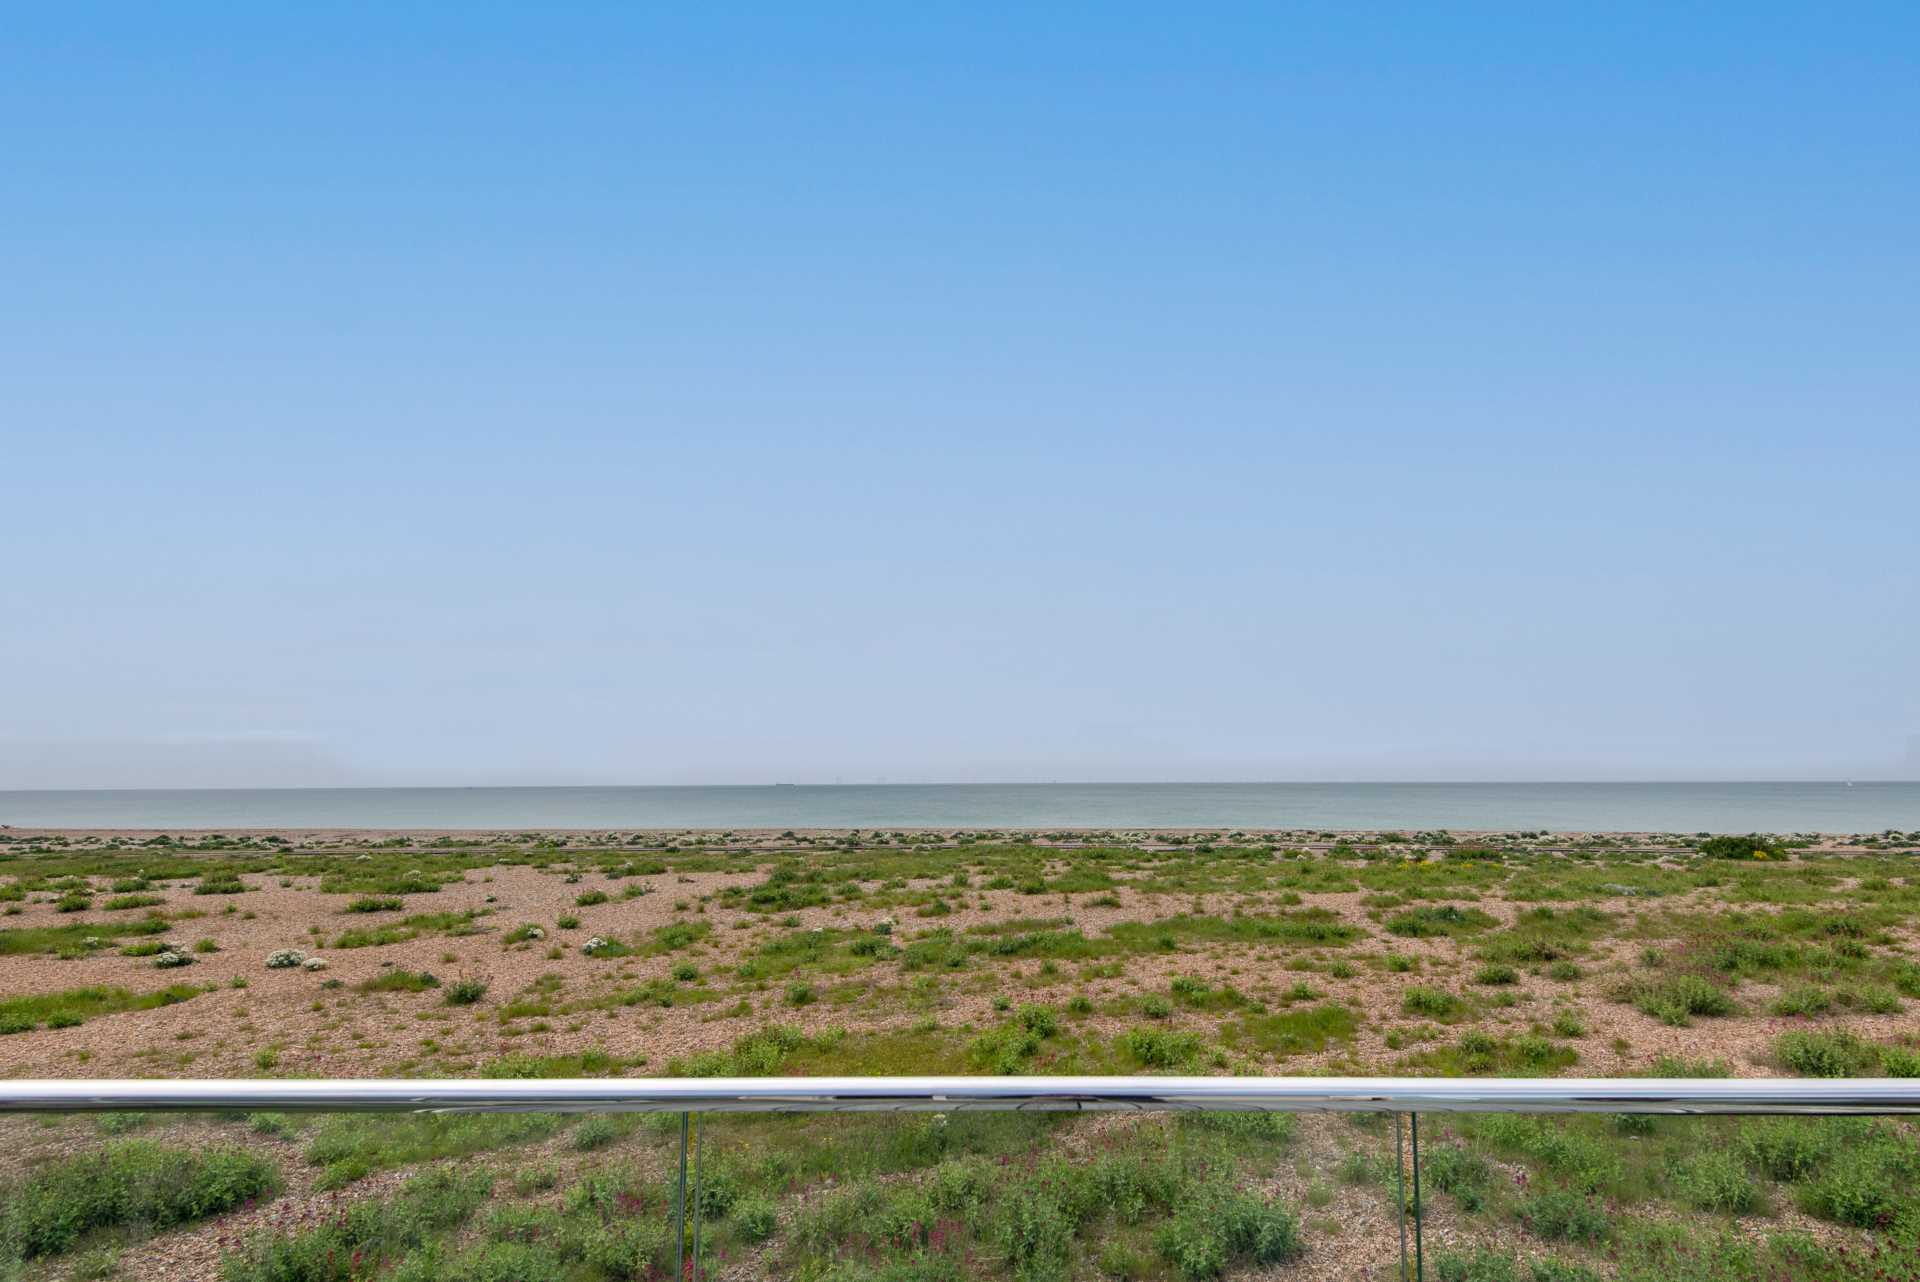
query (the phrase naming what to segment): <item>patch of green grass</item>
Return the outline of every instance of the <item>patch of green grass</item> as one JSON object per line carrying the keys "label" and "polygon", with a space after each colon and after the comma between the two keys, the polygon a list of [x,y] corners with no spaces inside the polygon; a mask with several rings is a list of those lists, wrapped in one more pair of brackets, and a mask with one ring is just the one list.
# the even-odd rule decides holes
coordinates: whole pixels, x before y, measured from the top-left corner
{"label": "patch of green grass", "polygon": [[1410,938],[1422,938],[1457,935],[1485,930],[1497,924],[1496,919],[1480,909],[1464,908],[1451,904],[1422,905],[1387,918],[1383,926],[1390,934]]}
{"label": "patch of green grass", "polygon": [[1444,1249],[1434,1252],[1432,1267],[1437,1282],[1521,1282],[1514,1258],[1482,1247],[1463,1251]]}
{"label": "patch of green grass", "polygon": [[899,953],[887,937],[873,932],[823,929],[789,931],[765,941],[736,969],[740,979],[756,980],[782,978],[801,970],[832,974],[849,973]]}
{"label": "patch of green grass", "polygon": [[1830,1157],[1802,1183],[1797,1196],[1800,1208],[1810,1214],[1839,1224],[1868,1229],[1888,1229],[1906,1219],[1911,1234],[1912,1208],[1908,1192],[1920,1174],[1920,1148],[1911,1137],[1881,1124],[1851,1136],[1849,1142],[1835,1143]]}
{"label": "patch of green grass", "polygon": [[1719,1148],[1707,1148],[1685,1157],[1676,1164],[1671,1174],[1671,1184],[1682,1202],[1694,1209],[1723,1214],[1745,1214],[1758,1210],[1762,1203],[1761,1191],[1746,1165],[1735,1153]]}
{"label": "patch of green grass", "polygon": [[1170,981],[1169,992],[1173,1001],[1186,1008],[1223,1010],[1240,1008],[1248,1005],[1247,998],[1232,985],[1213,986],[1195,977],[1180,975]]}
{"label": "patch of green grass", "polygon": [[484,1171],[435,1170],[412,1178],[392,1196],[364,1199],[302,1232],[261,1234],[240,1251],[229,1256],[224,1267],[224,1282],[358,1282],[381,1271],[381,1266],[421,1247],[437,1236],[464,1223],[487,1198],[492,1177]]}
{"label": "patch of green grass", "polygon": [[1117,1048],[1129,1059],[1141,1068],[1159,1072],[1190,1069],[1197,1064],[1203,1046],[1199,1035],[1191,1032],[1149,1027],[1136,1027],[1126,1031],[1116,1039]]}
{"label": "patch of green grass", "polygon": [[456,981],[448,986],[445,992],[444,1001],[446,1005],[453,1006],[473,1005],[483,999],[487,991],[487,984],[476,979],[464,978]]}
{"label": "patch of green grass", "polygon": [[333,940],[332,947],[339,949],[383,946],[406,942],[428,935],[463,935],[475,933],[480,929],[475,922],[480,913],[470,910],[462,912],[441,912],[410,915],[398,922],[346,930]]}
{"label": "patch of green grass", "polygon": [[1119,923],[1109,929],[1106,936],[1127,951],[1143,953],[1175,951],[1183,943],[1287,943],[1320,946],[1343,946],[1360,937],[1361,931],[1340,921],[1337,915],[1325,909],[1309,908],[1268,915],[1240,915],[1226,916],[1184,914],[1155,921]]}
{"label": "patch of green grass", "polygon": [[394,969],[362,982],[357,987],[360,992],[398,992],[417,993],[440,988],[440,980],[430,972]]}
{"label": "patch of green grass", "polygon": [[612,1076],[631,1066],[629,1062],[618,1059],[601,1050],[591,1049],[577,1054],[550,1055],[542,1056],[522,1053],[508,1055],[491,1061],[482,1067],[481,1076],[494,1079],[529,1079]]}
{"label": "patch of green grass", "polygon": [[[1879,1075],[1887,1058],[1892,1054],[1897,1064],[1903,1067],[1912,1054],[1896,1047],[1882,1047],[1845,1031],[1790,1031],[1779,1036],[1774,1044],[1775,1056],[1788,1069],[1801,1076],[1831,1078]],[[1910,1076],[1915,1074],[1887,1072],[1888,1076]]]}
{"label": "patch of green grass", "polygon": [[385,898],[436,893],[443,885],[463,880],[463,872],[456,868],[393,868],[389,857],[360,864],[356,861],[323,874],[318,890],[326,894],[359,894]]}
{"label": "patch of green grass", "polygon": [[1292,1260],[1305,1250],[1299,1222],[1289,1208],[1242,1191],[1218,1189],[1194,1196],[1172,1216],[1153,1238],[1157,1249],[1185,1279],[1206,1279],[1220,1276],[1229,1265],[1246,1264],[1269,1267]]}
{"label": "patch of green grass", "polygon": [[1562,1185],[1583,1194],[1619,1190],[1626,1172],[1619,1141],[1597,1134],[1597,1120],[1505,1114],[1491,1114],[1462,1123],[1462,1130],[1501,1153],[1526,1160],[1535,1174],[1551,1175]]}
{"label": "patch of green grass", "polygon": [[1730,1066],[1723,1060],[1715,1058],[1691,1058],[1676,1056],[1663,1055],[1655,1058],[1648,1075],[1659,1078],[1688,1079],[1706,1079],[1727,1078],[1733,1075]]}
{"label": "patch of green grass", "polygon": [[773,1025],[738,1038],[728,1050],[699,1052],[671,1061],[668,1067],[669,1075],[699,1077],[742,1076],[771,1076],[781,1074],[790,1056],[814,1043],[796,1029],[781,1025]]}
{"label": "patch of green grass", "polygon": [[186,1001],[211,990],[194,985],[179,984],[144,993],[136,993],[122,987],[90,986],[37,995],[0,999],[0,1028],[12,1026],[18,1031],[25,1031],[41,1023],[54,1027],[70,1027],[97,1016],[152,1009]]}
{"label": "patch of green grass", "polygon": [[1249,1015],[1227,1023],[1220,1030],[1224,1044],[1236,1050],[1255,1051],[1274,1057],[1321,1052],[1330,1044],[1350,1042],[1358,1030],[1358,1017],[1349,1006],[1329,1004],[1262,1015]]}
{"label": "patch of green grass", "polygon": [[710,923],[703,921],[674,922],[652,929],[640,951],[650,955],[657,955],[683,950],[706,938],[712,931]]}
{"label": "patch of green grass", "polygon": [[1427,1188],[1456,1197],[1464,1211],[1478,1211],[1484,1207],[1495,1181],[1493,1168],[1484,1156],[1461,1145],[1444,1143],[1428,1146],[1422,1153],[1422,1171]]}
{"label": "patch of green grass", "polygon": [[185,1149],[142,1140],[120,1141],[40,1167],[0,1200],[0,1243],[26,1259],[68,1252],[89,1231],[125,1226],[157,1231],[202,1219],[272,1194],[279,1186],[278,1172],[267,1159],[236,1149]]}
{"label": "patch of green grass", "polygon": [[79,922],[58,926],[0,929],[0,956],[48,953],[83,955],[88,949],[84,941],[90,938],[98,938],[104,941],[122,937],[164,934],[169,928],[169,922],[156,916],[132,920]]}
{"label": "patch of green grass", "polygon": [[1693,1016],[1717,1017],[1732,1014],[1736,1008],[1732,999],[1724,990],[1699,975],[1683,974],[1666,978],[1630,980],[1616,992],[1617,999],[1629,1002],[1639,1011],[1674,1026],[1687,1026]]}
{"label": "patch of green grass", "polygon": [[1050,1011],[1038,1006],[1030,1008],[1033,1018],[1015,1018],[976,1037],[968,1048],[969,1063],[982,1071],[1005,1075],[1017,1074],[1027,1071],[1034,1056],[1040,1053],[1045,1039],[1053,1035],[1057,1026]]}
{"label": "patch of green grass", "polygon": [[1833,995],[1830,990],[1815,984],[1802,984],[1788,987],[1782,991],[1769,1007],[1771,1014],[1783,1016],[1811,1016],[1824,1014],[1830,1011],[1834,1003]]}
{"label": "patch of green grass", "polygon": [[833,894],[821,869],[804,870],[789,864],[783,864],[773,870],[762,884],[748,888],[730,887],[721,892],[720,900],[730,906],[760,913],[782,913],[827,904]]}
{"label": "patch of green grass", "polygon": [[1581,905],[1569,908],[1538,907],[1522,911],[1512,926],[1486,936],[1475,951],[1487,962],[1528,966],[1556,962],[1586,953],[1592,939],[1612,926],[1612,918],[1596,909]]}
{"label": "patch of green grass", "polygon": [[1462,1034],[1454,1045],[1425,1050],[1408,1057],[1403,1063],[1405,1068],[1452,1076],[1536,1076],[1554,1073],[1578,1061],[1578,1053],[1572,1048],[1533,1033],[1501,1038],[1477,1029]]}
{"label": "patch of green grass", "polygon": [[[1169,1123],[1162,1121],[1118,1132],[1096,1151],[1070,1161],[1040,1146],[1004,1156],[996,1163],[982,1140],[1044,1142],[1046,1121],[1038,1117],[957,1117],[940,1127],[895,1118],[864,1147],[897,1155],[884,1163],[861,1162],[867,1173],[841,1176],[841,1190],[806,1201],[781,1247],[774,1275],[866,1282],[951,1282],[987,1276],[1032,1279],[1078,1276],[1071,1262],[1097,1258],[1106,1273],[1137,1278],[1204,1277],[1272,1266],[1298,1255],[1304,1242],[1290,1208],[1237,1189],[1225,1173],[1208,1165],[1233,1131],[1204,1134],[1205,1143],[1168,1146]],[[872,1177],[903,1159],[929,1170],[922,1180],[881,1182]],[[1272,1143],[1266,1127],[1248,1142]],[[897,1142],[917,1138],[918,1155]]]}
{"label": "patch of green grass", "polygon": [[1604,1241],[1612,1235],[1613,1225],[1605,1207],[1596,1198],[1568,1189],[1545,1189],[1534,1193],[1524,1199],[1516,1209],[1516,1215],[1529,1230],[1543,1239],[1572,1241],[1593,1245]]}
{"label": "patch of green grass", "polygon": [[1453,993],[1431,986],[1417,985],[1406,989],[1402,999],[1402,1009],[1404,1013],[1442,1021],[1451,1021],[1460,1017],[1465,1011],[1465,1002]]}
{"label": "patch of green grass", "polygon": [[305,1152],[308,1162],[325,1168],[318,1183],[324,1188],[339,1188],[379,1170],[465,1156],[544,1138],[563,1127],[566,1119],[551,1113],[471,1115],[414,1114],[396,1115],[341,1115],[328,1117],[310,1138]]}

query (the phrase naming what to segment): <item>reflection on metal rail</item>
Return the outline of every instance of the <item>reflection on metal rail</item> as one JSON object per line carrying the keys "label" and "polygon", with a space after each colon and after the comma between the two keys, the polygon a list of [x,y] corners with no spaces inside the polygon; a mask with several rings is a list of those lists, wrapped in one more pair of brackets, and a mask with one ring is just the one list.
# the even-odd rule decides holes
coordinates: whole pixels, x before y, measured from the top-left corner
{"label": "reflection on metal rail", "polygon": [[1172,1110],[1419,1113],[1469,1112],[1711,1114],[1920,1114],[1920,1079],[1451,1079],[1300,1077],[1062,1077],[621,1078],[522,1080],[427,1079],[255,1080],[0,1080],[0,1112],[130,1111],[459,1112],[824,1112],[1007,1110]]}

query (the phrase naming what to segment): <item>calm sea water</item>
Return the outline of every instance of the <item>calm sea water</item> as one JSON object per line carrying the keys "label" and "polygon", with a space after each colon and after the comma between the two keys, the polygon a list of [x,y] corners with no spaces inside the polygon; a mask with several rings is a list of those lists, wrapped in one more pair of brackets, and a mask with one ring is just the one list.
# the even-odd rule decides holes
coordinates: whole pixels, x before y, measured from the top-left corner
{"label": "calm sea water", "polygon": [[21,827],[152,828],[848,828],[957,827],[964,828],[1141,827],[1489,829],[1832,832],[1920,829],[1920,783],[1425,783],[1116,784],[298,789],[126,791],[0,791],[0,823]]}

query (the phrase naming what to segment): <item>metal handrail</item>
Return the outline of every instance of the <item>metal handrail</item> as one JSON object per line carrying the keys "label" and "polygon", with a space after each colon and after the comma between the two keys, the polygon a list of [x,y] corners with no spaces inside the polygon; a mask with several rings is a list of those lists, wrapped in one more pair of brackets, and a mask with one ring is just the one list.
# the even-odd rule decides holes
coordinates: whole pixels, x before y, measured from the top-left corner
{"label": "metal handrail", "polygon": [[135,1111],[414,1112],[504,1113],[523,1112],[832,1112],[1022,1110],[1237,1111],[1421,1113],[1565,1113],[1882,1115],[1920,1114],[1920,1079],[1438,1079],[1365,1077],[841,1077],[749,1078],[169,1080],[0,1080],[0,1112]]}

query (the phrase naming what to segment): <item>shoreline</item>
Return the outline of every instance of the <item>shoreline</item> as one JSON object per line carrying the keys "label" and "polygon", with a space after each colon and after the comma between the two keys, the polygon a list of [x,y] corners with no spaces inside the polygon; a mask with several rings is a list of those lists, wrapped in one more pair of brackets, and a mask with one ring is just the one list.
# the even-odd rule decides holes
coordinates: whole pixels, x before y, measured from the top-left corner
{"label": "shoreline", "polygon": [[[1685,852],[1707,834],[1668,831],[1337,828],[1003,826],[755,827],[541,827],[513,828],[347,827],[22,827],[0,824],[0,855],[61,848],[124,850],[132,843],[208,853],[239,848],[278,853],[381,848],[431,855],[491,847],[518,848],[550,846],[601,849],[795,850],[819,842],[911,840],[916,848],[1009,844],[1068,850],[1105,845],[1177,848],[1195,841],[1264,842],[1283,848],[1321,854],[1343,844],[1363,851],[1402,848],[1409,854],[1484,847],[1504,853],[1647,852]],[[1825,853],[1920,851],[1920,830],[1908,835],[1879,833],[1793,833],[1794,849]]]}

